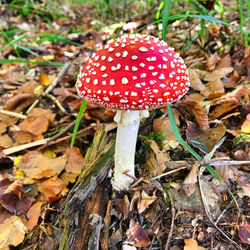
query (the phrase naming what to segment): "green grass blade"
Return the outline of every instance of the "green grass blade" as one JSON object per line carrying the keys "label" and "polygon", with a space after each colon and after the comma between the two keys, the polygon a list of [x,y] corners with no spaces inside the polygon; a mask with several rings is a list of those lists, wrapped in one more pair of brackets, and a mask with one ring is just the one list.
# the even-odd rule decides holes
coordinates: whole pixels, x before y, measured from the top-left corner
{"label": "green grass blade", "polygon": [[166,41],[165,40],[167,31],[168,19],[170,10],[171,0],[165,0],[164,8],[163,17],[164,22],[163,20],[162,22],[162,40]]}
{"label": "green grass blade", "polygon": [[80,122],[83,114],[85,110],[86,104],[87,104],[86,100],[83,100],[83,101],[80,108],[79,112],[77,116],[76,124],[75,124],[72,136],[70,147],[72,148],[74,144],[76,136]]}
{"label": "green grass blade", "polygon": [[42,65],[49,66],[53,65],[51,66],[62,66],[65,64],[61,62],[47,62],[31,61],[20,59],[2,59],[4,60],[0,60],[0,66],[1,64],[10,63],[18,63],[33,64]]}

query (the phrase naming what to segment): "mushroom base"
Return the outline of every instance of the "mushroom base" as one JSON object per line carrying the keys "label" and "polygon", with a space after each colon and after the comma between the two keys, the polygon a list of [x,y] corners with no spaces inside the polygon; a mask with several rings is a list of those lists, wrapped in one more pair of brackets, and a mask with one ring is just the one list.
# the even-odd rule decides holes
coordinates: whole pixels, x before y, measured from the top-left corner
{"label": "mushroom base", "polygon": [[137,136],[141,117],[148,117],[148,111],[118,111],[114,119],[118,124],[115,151],[115,164],[114,173],[112,181],[112,185],[115,190],[119,191],[128,189],[130,185],[134,180],[134,161]]}

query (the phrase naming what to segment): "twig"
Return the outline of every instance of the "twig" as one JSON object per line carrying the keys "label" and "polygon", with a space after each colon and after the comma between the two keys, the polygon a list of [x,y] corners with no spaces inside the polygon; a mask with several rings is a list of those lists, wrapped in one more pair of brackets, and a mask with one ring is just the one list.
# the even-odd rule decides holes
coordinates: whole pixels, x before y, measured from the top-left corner
{"label": "twig", "polygon": [[198,178],[198,182],[201,196],[202,202],[204,206],[205,211],[209,219],[215,228],[228,240],[232,243],[236,245],[239,249],[241,249],[239,245],[233,240],[228,237],[215,223],[212,218],[211,215],[207,202],[206,198],[205,197],[205,193],[204,195],[201,183],[201,176],[203,172],[205,169],[205,167],[201,167],[199,170]]}
{"label": "twig", "polygon": [[210,164],[209,165],[215,166],[226,165],[239,165],[246,164],[250,164],[250,161],[212,161],[208,163]]}
{"label": "twig", "polygon": [[174,208],[174,205],[172,197],[170,193],[171,192],[168,192],[169,198],[170,196],[171,208],[171,212],[172,216],[171,221],[171,225],[167,240],[165,247],[165,250],[168,250],[169,246],[173,231],[174,225],[174,223],[176,212]]}
{"label": "twig", "polygon": [[4,155],[9,155],[26,149],[33,147],[42,145],[46,143],[48,140],[49,142],[49,138],[44,139],[40,140],[25,144],[17,146],[7,149],[2,150],[2,153],[6,154]]}
{"label": "twig", "polygon": [[187,168],[187,166],[183,166],[183,167],[178,168],[170,171],[166,173],[164,173],[153,178],[151,179],[153,180],[160,179],[160,178],[171,174],[179,171]]}
{"label": "twig", "polygon": [[58,107],[61,111],[62,113],[67,114],[68,113],[61,104],[57,98],[50,94],[45,94],[45,96],[46,96],[52,100]]}
{"label": "twig", "polygon": [[[70,62],[66,62],[60,71],[58,75],[45,91],[42,95],[42,96],[46,96],[46,94],[48,94],[57,84],[60,79],[65,73],[69,68],[71,66]],[[31,112],[35,106],[39,103],[39,99],[38,99],[33,102],[33,103],[27,111],[26,114],[27,112],[27,114]]]}
{"label": "twig", "polygon": [[0,113],[3,114],[11,116],[22,119],[26,119],[27,116],[14,112],[5,110],[0,110]]}

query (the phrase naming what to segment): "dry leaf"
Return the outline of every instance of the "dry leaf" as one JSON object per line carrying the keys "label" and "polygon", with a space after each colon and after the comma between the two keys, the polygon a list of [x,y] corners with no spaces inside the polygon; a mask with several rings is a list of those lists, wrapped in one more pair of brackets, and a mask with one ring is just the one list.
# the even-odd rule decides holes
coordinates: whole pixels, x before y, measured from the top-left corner
{"label": "dry leaf", "polygon": [[206,248],[202,247],[199,246],[196,240],[195,240],[191,238],[189,239],[184,239],[185,244],[184,249],[185,250],[206,250]]}
{"label": "dry leaf", "polygon": [[37,136],[42,134],[46,132],[50,124],[54,119],[55,118],[55,114],[52,114],[51,110],[49,110],[38,108],[36,108],[32,110],[32,111],[28,116],[19,126],[22,131],[30,133],[33,135]]}
{"label": "dry leaf", "polygon": [[199,164],[196,164],[192,166],[191,170],[188,175],[185,179],[183,183],[182,188],[187,196],[190,196],[195,192],[197,180],[198,180],[197,178],[197,174],[199,166]]}
{"label": "dry leaf", "polygon": [[189,68],[188,70],[189,72],[190,81],[190,85],[194,90],[201,91],[205,89],[205,86],[200,79],[198,73],[197,75],[196,69]]}
{"label": "dry leaf", "polygon": [[230,54],[228,54],[224,56],[221,60],[217,67],[217,69],[222,68],[230,68],[232,66],[232,62]]}
{"label": "dry leaf", "polygon": [[221,96],[224,95],[225,91],[223,82],[219,79],[214,79],[216,80],[209,81],[209,82],[206,86],[206,87],[202,92],[201,90],[201,94],[207,97],[209,98],[207,99],[213,99]]}
{"label": "dry leaf", "polygon": [[207,62],[207,66],[206,64],[208,70],[211,71],[215,69],[216,65],[221,58],[219,56],[217,52],[213,54],[208,58]]}
{"label": "dry leaf", "polygon": [[244,85],[242,85],[233,91],[221,97],[211,101],[210,104],[211,105],[215,105],[229,103],[239,103],[242,101],[246,103],[249,101],[249,94],[250,86]]}
{"label": "dry leaf", "polygon": [[227,67],[223,68],[217,69],[210,73],[206,73],[205,76],[204,80],[207,81],[211,81],[218,80],[226,76],[233,71],[233,68],[231,67]]}
{"label": "dry leaf", "polygon": [[34,99],[34,98],[35,97],[28,93],[18,93],[18,94],[14,96],[8,100],[7,100],[5,105],[5,109],[10,110],[15,110],[17,112],[23,111],[22,110],[30,105]]}
{"label": "dry leaf", "polygon": [[135,222],[135,220],[131,218],[129,228],[126,232],[128,238],[128,242],[129,241],[133,242],[134,246],[137,247],[146,247],[150,245],[151,244],[151,240],[150,242],[147,232],[144,230],[142,228],[139,223]]}
{"label": "dry leaf", "polygon": [[38,185],[38,189],[41,193],[41,200],[44,201],[53,202],[61,198],[60,195],[61,191],[62,193],[63,186],[63,182],[57,177],[55,176],[47,180],[39,182]]}
{"label": "dry leaf", "polygon": [[153,203],[157,198],[155,195],[155,191],[154,194],[152,196],[148,195],[144,190],[141,193],[141,197],[137,205],[138,213],[140,214],[146,210],[149,206],[149,205]]}
{"label": "dry leaf", "polygon": [[8,134],[3,134],[5,135],[1,135],[0,138],[0,148],[9,148],[13,145],[13,141],[12,140],[9,136]]}
{"label": "dry leaf", "polygon": [[44,74],[38,74],[40,83],[41,85],[46,86],[50,84],[51,82],[50,77],[49,79],[48,75]]}
{"label": "dry leaf", "polygon": [[65,153],[66,154],[68,159],[67,160],[66,164],[65,169],[67,172],[76,174],[80,174],[83,166],[84,159],[79,149],[80,148],[74,147],[72,148],[68,148]]}
{"label": "dry leaf", "polygon": [[41,209],[42,203],[41,201],[37,201],[37,202],[33,204],[27,212],[25,217],[23,217],[23,222],[26,227],[28,231],[30,231],[37,225],[39,217],[40,217],[41,213]]}
{"label": "dry leaf", "polygon": [[248,114],[245,121],[244,122],[241,127],[241,132],[244,133],[250,133],[250,114]]}
{"label": "dry leaf", "polygon": [[8,248],[8,246],[16,246],[20,244],[24,239],[25,231],[26,233],[26,228],[25,226],[19,217],[15,216],[13,216],[9,218],[0,223],[0,249],[4,248]]}
{"label": "dry leaf", "polygon": [[216,127],[207,129],[208,130],[203,130],[199,128],[197,124],[193,123],[188,126],[186,131],[186,135],[187,139],[193,146],[202,150],[202,151],[207,153],[211,151],[224,135],[226,131],[226,127],[222,124],[218,124]]}
{"label": "dry leaf", "polygon": [[204,130],[209,128],[209,122],[207,112],[204,106],[199,103],[195,101],[190,101],[184,100],[183,102],[182,100],[182,105],[185,105],[190,113],[195,116],[197,122],[200,127]]}
{"label": "dry leaf", "polygon": [[242,242],[246,243],[246,244],[250,245],[250,225],[246,219],[244,220],[239,224],[238,229],[238,235]]}
{"label": "dry leaf", "polygon": [[36,151],[31,151],[26,154],[22,156],[19,164],[17,165],[18,169],[24,171],[24,172],[28,177],[36,179],[47,178],[52,176],[57,175],[65,168],[67,157],[65,154],[59,157],[55,158],[49,157],[44,155],[40,152]]}

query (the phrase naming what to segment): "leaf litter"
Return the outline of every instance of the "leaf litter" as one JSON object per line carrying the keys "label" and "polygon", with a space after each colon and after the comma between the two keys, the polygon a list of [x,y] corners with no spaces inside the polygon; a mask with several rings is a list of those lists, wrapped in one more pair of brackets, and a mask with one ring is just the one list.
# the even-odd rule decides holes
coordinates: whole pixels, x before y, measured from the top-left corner
{"label": "leaf litter", "polygon": [[[203,42],[199,37],[192,40],[197,31],[199,24],[196,20],[182,21],[170,22],[167,37],[168,43],[181,53],[188,67],[191,83],[191,90],[183,99],[174,105],[174,114],[180,132],[184,138],[203,157],[212,150],[222,137],[226,136],[226,140],[216,151],[211,161],[215,169],[237,198],[241,212],[240,219],[224,184],[206,172],[198,179],[199,163],[193,160],[186,150],[179,143],[174,136],[166,109],[152,111],[150,118],[143,124],[140,132],[144,139],[138,140],[136,172],[139,177],[126,194],[111,195],[110,177],[92,186],[105,190],[106,199],[97,195],[103,202],[96,202],[87,198],[83,207],[78,207],[76,201],[72,210],[86,218],[84,225],[73,232],[81,232],[70,235],[72,244],[79,242],[84,238],[84,248],[93,241],[84,230],[87,226],[97,232],[103,249],[137,249],[141,247],[147,249],[164,249],[169,235],[170,239],[169,249],[203,249],[211,247],[221,249],[235,249],[233,245],[214,227],[205,211],[199,190],[201,184],[213,220],[224,233],[244,249],[249,245],[249,139],[249,94],[250,50],[244,48],[241,42],[228,43],[236,37],[231,27],[226,27],[221,24],[206,24],[207,31]],[[114,137],[116,125],[113,123],[114,111],[104,109],[92,104],[88,104],[80,125],[81,129],[93,127],[76,140],[75,147],[69,148],[71,130],[66,129],[67,125],[74,120],[82,101],[77,95],[74,86],[79,67],[93,51],[110,38],[122,33],[132,31],[144,24],[150,23],[154,17],[134,7],[133,11],[138,10],[137,15],[131,17],[133,22],[118,22],[114,24],[114,20],[105,19],[105,28],[93,20],[94,15],[98,21],[99,16],[90,6],[63,6],[62,10],[69,18],[53,16],[53,28],[37,15],[38,23],[33,23],[34,13],[26,17],[11,11],[13,27],[23,29],[27,37],[20,43],[27,48],[22,53],[22,57],[37,64],[28,63],[29,72],[22,63],[13,62],[1,65],[0,69],[1,97],[0,110],[13,112],[7,115],[0,112],[0,150],[24,146],[9,156],[0,153],[1,168],[0,173],[0,247],[8,249],[13,246],[23,249],[34,245],[36,249],[58,247],[67,221],[62,215],[64,210],[65,200],[78,190],[73,185],[82,181],[82,174],[93,173],[88,169],[82,169],[93,140],[93,130],[98,130],[100,124],[104,124],[109,135],[107,140]],[[1,37],[1,59],[18,59],[12,46],[3,47],[6,41]],[[30,35],[34,27],[45,32],[64,31],[65,38],[57,39],[51,36],[47,41],[37,30],[35,35]],[[31,148],[25,145],[36,142],[44,138],[51,138],[59,133],[61,137],[53,144],[45,143],[40,150],[35,144]],[[54,62],[70,62],[70,66],[58,80],[57,78],[63,67],[48,64]],[[157,25],[150,25],[142,31],[159,37]],[[100,223],[91,223],[92,211],[99,211]],[[235,24],[233,13],[228,11],[225,18]],[[50,98],[44,94],[54,83],[58,84],[49,91],[54,98]],[[0,6],[0,12],[7,18],[6,6]],[[84,31],[80,33],[71,32],[72,25]],[[102,154],[94,156],[90,168]],[[21,37],[23,31],[17,31],[15,38]],[[185,51],[181,49],[190,41],[192,41]],[[8,30],[7,22],[3,22],[3,29]],[[157,132],[162,135],[160,139],[156,139]],[[47,62],[47,67],[38,63]],[[224,8],[229,7],[222,0]],[[98,226],[106,224],[99,231]],[[175,209],[175,218],[171,218]],[[88,209],[92,204],[95,209]],[[115,12],[119,11],[114,4]],[[30,49],[35,53],[27,53]],[[41,246],[34,242],[42,242]],[[92,190],[93,198],[96,193]],[[100,146],[97,140],[96,147]]]}

